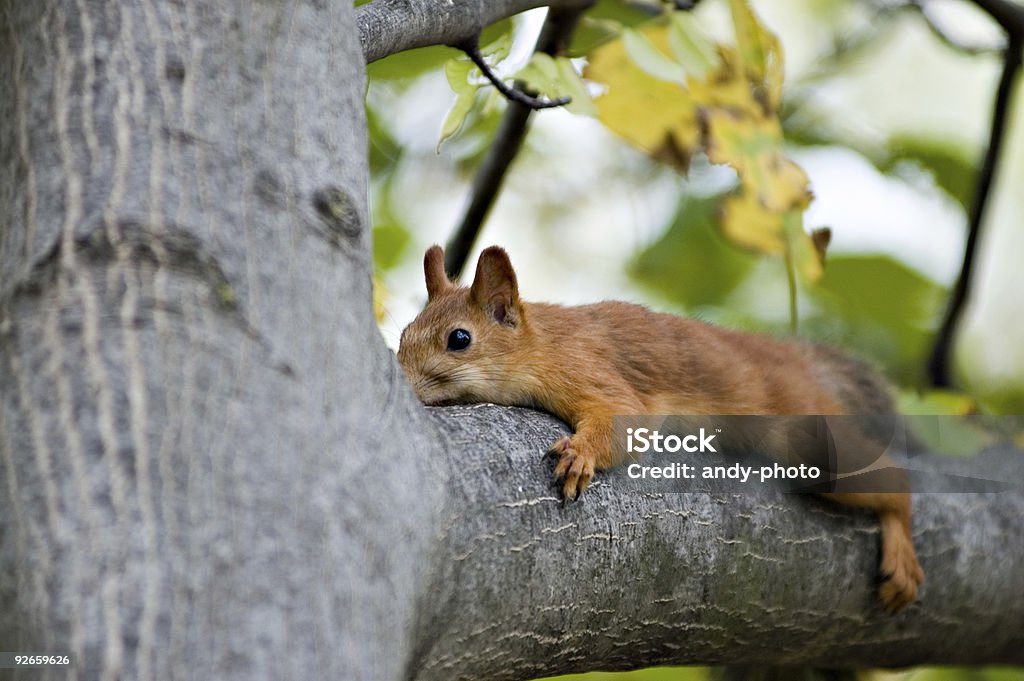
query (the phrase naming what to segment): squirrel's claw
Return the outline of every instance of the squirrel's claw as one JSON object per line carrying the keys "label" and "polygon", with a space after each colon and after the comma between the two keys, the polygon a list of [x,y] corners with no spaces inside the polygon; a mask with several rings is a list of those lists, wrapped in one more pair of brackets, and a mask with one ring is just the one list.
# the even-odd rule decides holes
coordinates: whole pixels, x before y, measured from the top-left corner
{"label": "squirrel's claw", "polygon": [[591,457],[579,452],[572,447],[571,437],[564,437],[551,447],[551,452],[560,457],[555,469],[555,479],[563,481],[562,491],[564,500],[577,500],[589,484],[594,475],[594,463]]}
{"label": "squirrel's claw", "polygon": [[561,438],[550,446],[545,455],[547,457],[559,458],[569,450],[571,445],[571,439],[568,435]]}

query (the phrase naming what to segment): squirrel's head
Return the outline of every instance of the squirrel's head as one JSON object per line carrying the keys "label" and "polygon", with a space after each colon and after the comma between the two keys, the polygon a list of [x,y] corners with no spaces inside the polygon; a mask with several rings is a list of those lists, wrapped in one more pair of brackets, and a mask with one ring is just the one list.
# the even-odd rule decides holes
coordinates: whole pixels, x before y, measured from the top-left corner
{"label": "squirrel's head", "polygon": [[481,402],[520,404],[519,393],[509,372],[516,372],[517,354],[528,331],[523,308],[519,298],[516,276],[506,251],[496,246],[487,248],[480,254],[472,286],[458,288],[445,274],[443,249],[436,245],[427,250],[423,261],[428,299],[425,309],[401,332],[398,360],[418,397],[427,405]]}

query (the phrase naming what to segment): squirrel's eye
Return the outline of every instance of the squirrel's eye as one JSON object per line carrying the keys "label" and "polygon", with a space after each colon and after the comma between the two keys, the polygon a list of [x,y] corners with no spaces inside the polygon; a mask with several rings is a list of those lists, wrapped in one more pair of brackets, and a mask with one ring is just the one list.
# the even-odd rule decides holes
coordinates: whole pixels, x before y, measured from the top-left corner
{"label": "squirrel's eye", "polygon": [[447,346],[447,351],[461,351],[466,349],[471,343],[471,336],[469,332],[460,328],[452,331],[448,337]]}

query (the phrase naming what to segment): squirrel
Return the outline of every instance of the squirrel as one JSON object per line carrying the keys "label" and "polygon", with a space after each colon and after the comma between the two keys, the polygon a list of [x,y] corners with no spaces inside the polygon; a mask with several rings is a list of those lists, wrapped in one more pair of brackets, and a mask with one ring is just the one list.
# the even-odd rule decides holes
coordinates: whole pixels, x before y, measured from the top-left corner
{"label": "squirrel", "polygon": [[[443,249],[436,245],[425,251],[424,270],[428,299],[424,310],[402,331],[397,358],[419,399],[428,405],[486,402],[543,409],[568,423],[575,433],[552,444],[551,453],[559,458],[554,474],[566,499],[575,498],[588,486],[596,471],[616,466],[612,443],[612,417],[618,415],[871,415],[896,413],[884,382],[866,367],[830,348],[717,327],[697,320],[651,311],[639,305],[613,301],[577,306],[525,302],[520,300],[516,275],[506,251],[494,245],[480,253],[471,287],[458,287],[445,273]],[[895,492],[850,492],[822,494],[838,503],[875,510],[881,525],[880,602],[887,611],[896,612],[916,600],[924,575],[916,557],[911,534],[911,499],[905,473],[882,456],[902,482]]]}

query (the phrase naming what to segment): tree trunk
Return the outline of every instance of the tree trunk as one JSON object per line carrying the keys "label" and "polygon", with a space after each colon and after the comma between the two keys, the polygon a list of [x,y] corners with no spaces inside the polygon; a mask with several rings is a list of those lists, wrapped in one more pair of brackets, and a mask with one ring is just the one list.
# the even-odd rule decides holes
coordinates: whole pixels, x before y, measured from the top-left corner
{"label": "tree trunk", "polygon": [[0,544],[0,649],[72,651],[78,658],[78,678],[312,678],[385,679],[402,677],[411,646],[412,606],[425,577],[419,568],[442,490],[424,452],[432,442],[372,317],[363,58],[350,3],[6,1],[0,7],[0,225],[0,387]]}
{"label": "tree trunk", "polygon": [[[812,663],[855,666],[925,662],[1024,663],[1024,542],[1018,528],[1024,505],[1021,494],[919,496],[916,537],[928,578],[920,605],[889,619],[874,606],[877,529],[873,519],[814,500],[760,496],[638,495],[615,485],[621,472],[603,476],[582,502],[561,508],[541,453],[566,427],[541,414],[502,408],[425,410],[417,404],[377,331],[371,308],[363,58],[351,3],[0,1],[0,650],[71,653],[75,679],[524,679],[562,671],[669,663]],[[69,678],[66,668],[0,673],[19,678]]]}

